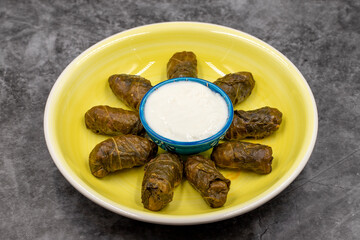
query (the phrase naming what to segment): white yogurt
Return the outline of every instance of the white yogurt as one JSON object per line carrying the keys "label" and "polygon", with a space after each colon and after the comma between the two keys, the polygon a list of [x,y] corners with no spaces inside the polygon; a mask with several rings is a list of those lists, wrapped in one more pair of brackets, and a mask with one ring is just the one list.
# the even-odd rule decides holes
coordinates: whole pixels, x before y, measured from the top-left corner
{"label": "white yogurt", "polygon": [[165,84],[153,92],[148,98],[145,104],[144,109],[145,118],[149,126],[158,134],[169,139],[186,142],[196,141],[208,138],[221,130],[225,125],[227,120],[228,114],[227,104],[220,94],[214,92],[207,87],[197,82],[183,81]]}

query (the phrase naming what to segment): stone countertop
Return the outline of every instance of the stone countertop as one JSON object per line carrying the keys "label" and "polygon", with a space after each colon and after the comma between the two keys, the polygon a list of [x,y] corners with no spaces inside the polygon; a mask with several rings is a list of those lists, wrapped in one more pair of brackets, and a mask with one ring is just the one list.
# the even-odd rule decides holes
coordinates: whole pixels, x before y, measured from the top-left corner
{"label": "stone countertop", "polygon": [[[12,1],[0,0],[0,125],[0,197],[1,239],[208,239],[358,239],[360,235],[360,154],[360,2],[356,0],[262,1],[238,1],[234,0],[216,1],[142,1],[138,0],[112,1],[56,1]],[[56,79],[69,62],[91,45],[115,33],[141,25],[167,21],[198,21],[219,24],[246,32],[267,42],[287,56],[299,69],[308,81],[316,99],[319,115],[319,129],[317,142],[311,158],[303,171],[291,185],[274,199],[247,214],[216,223],[192,226],[165,226],[140,222],[117,215],[97,205],[76,191],[63,177],[51,159],[45,143],[43,131],[43,116],[46,99]]]}

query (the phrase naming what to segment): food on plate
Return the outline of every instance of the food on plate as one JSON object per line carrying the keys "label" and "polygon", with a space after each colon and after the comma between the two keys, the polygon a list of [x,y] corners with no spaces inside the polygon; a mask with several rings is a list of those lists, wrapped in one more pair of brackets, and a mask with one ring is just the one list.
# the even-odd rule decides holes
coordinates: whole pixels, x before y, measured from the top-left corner
{"label": "food on plate", "polygon": [[214,147],[211,155],[211,159],[215,162],[218,167],[236,169],[243,169],[253,171],[259,174],[269,174],[272,170],[272,166],[271,166],[273,158],[272,155],[272,148],[268,146],[264,145],[238,141],[229,141],[220,144]]}
{"label": "food on plate", "polygon": [[185,163],[184,169],[185,173],[187,179],[190,183],[201,195],[208,205],[214,208],[220,207],[225,204],[230,186],[231,181],[223,176],[216,168],[214,162],[200,155],[194,155],[188,157]]}
{"label": "food on plate", "polygon": [[278,109],[269,107],[265,107],[258,109],[249,111],[237,110],[234,111],[234,115],[232,123],[227,132],[224,139],[233,140],[238,140],[248,138],[260,139],[270,135],[278,129],[282,121],[282,113]]}
{"label": "food on plate", "polygon": [[108,106],[102,105],[93,107],[85,113],[85,123],[87,128],[91,130],[95,133],[109,135],[114,135],[129,134],[138,135],[144,132],[144,129],[139,116],[138,112],[133,111],[125,110],[121,108],[115,108]]}
{"label": "food on plate", "polygon": [[192,77],[197,78],[197,61],[196,56],[193,52],[187,51],[181,51],[183,52],[178,52],[173,55],[170,59],[167,65],[167,73],[168,79],[183,77]]}
{"label": "food on plate", "polygon": [[168,203],[172,201],[174,192],[174,188],[178,186],[181,182],[183,173],[183,166],[178,155],[170,153],[164,153],[159,155],[146,164],[144,176],[142,184],[142,192],[141,196],[144,207],[150,210],[154,211],[158,211],[165,207]]}
{"label": "food on plate", "polygon": [[223,97],[200,83],[188,81],[180,81],[166,84],[160,87],[149,95],[144,106],[144,113],[146,121],[150,128],[160,135],[172,140],[187,142],[196,141],[208,138],[221,130],[225,125],[229,115],[227,105]]}
{"label": "food on plate", "polygon": [[143,97],[146,93],[148,91],[152,88],[151,82],[143,77],[137,75],[121,74],[117,74],[109,77],[108,81],[111,89],[116,96],[118,98],[122,101],[129,107],[135,110],[139,110],[140,103]]}
{"label": "food on plate", "polygon": [[228,95],[232,102],[234,106],[239,103],[245,100],[251,93],[253,88],[254,88],[255,82],[251,73],[249,72],[237,72],[235,73],[231,73],[217,79],[214,83],[216,85],[222,89]]}
{"label": "food on plate", "polygon": [[[173,200],[174,190],[182,182],[183,172],[191,186],[197,190],[208,205],[213,208],[222,207],[226,202],[231,182],[220,173],[216,166],[223,168],[247,170],[260,174],[269,174],[272,170],[272,147],[264,145],[238,141],[239,139],[250,138],[260,139],[270,135],[278,129],[282,121],[282,113],[276,108],[266,107],[249,111],[235,110],[233,120],[225,136],[226,141],[214,147],[209,159],[201,155],[193,155],[185,157],[182,161],[179,155],[167,152],[157,155],[158,147],[154,142],[138,135],[145,135],[145,130],[140,120],[138,111],[143,97],[152,87],[150,81],[138,75],[116,74],[109,77],[108,82],[114,94],[130,108],[137,111],[131,111],[104,105],[94,106],[84,114],[86,127],[95,133],[114,136],[96,145],[89,155],[89,164],[91,172],[95,177],[101,178],[111,173],[122,169],[145,165],[141,191],[141,197],[144,208],[154,211],[160,211]],[[173,81],[155,88],[144,103],[144,118],[151,129],[161,136],[175,141],[186,142],[198,141],[209,138],[223,129],[230,115],[226,101],[220,94],[213,91],[206,85],[191,81]],[[214,84],[221,88],[229,97],[233,106],[245,100],[251,93],[255,83],[251,72],[237,72],[228,74],[216,80]],[[193,52],[184,51],[173,54],[167,65],[167,75],[169,79],[184,77],[197,77],[197,61],[196,56]]]}
{"label": "food on plate", "polygon": [[131,135],[122,135],[109,138],[98,144],[95,147],[91,152],[89,156],[89,164],[91,172],[94,176],[101,178],[107,175],[112,172],[127,168],[131,168],[135,166],[140,166],[146,163],[155,156],[158,150],[157,145],[153,142],[149,140],[139,136]]}

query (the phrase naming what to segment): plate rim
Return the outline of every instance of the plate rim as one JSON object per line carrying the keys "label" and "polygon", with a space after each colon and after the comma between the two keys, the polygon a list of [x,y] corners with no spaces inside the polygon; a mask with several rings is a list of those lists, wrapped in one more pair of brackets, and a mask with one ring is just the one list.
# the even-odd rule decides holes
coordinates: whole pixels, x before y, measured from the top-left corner
{"label": "plate rim", "polygon": [[[272,199],[284,190],[289,185],[293,182],[303,169],[310,158],[316,142],[318,130],[318,114],[316,102],[314,96],[308,83],[297,67],[283,54],[269,44],[254,36],[240,30],[221,25],[211,23],[191,21],[173,21],[169,22],[154,23],[135,27],[114,34],[92,45],[71,61],[62,72],[57,79],[52,87],[46,102],[43,121],[44,132],[46,144],[53,161],[61,173],[70,184],[82,194],[89,199],[99,205],[113,212],[132,219],[152,223],[168,225],[189,225],[202,224],[220,221],[244,214],[264,204]],[[311,141],[307,150],[303,158],[295,169],[286,179],[264,196],[257,196],[258,199],[249,204],[243,203],[246,206],[239,208],[235,206],[224,211],[214,212],[187,216],[179,215],[167,215],[163,214],[142,212],[119,204],[105,198],[84,184],[82,180],[75,174],[71,168],[62,162],[59,158],[55,148],[51,143],[52,137],[50,109],[56,96],[56,92],[64,81],[64,77],[68,72],[72,66],[80,60],[96,51],[97,47],[103,44],[111,39],[123,34],[136,30],[153,26],[178,25],[201,25],[205,27],[210,27],[223,28],[224,30],[233,31],[246,36],[247,40],[254,40],[259,42],[269,48],[286,61],[296,72],[302,81],[309,95],[313,111],[313,125]],[[268,189],[263,194],[269,191]]]}

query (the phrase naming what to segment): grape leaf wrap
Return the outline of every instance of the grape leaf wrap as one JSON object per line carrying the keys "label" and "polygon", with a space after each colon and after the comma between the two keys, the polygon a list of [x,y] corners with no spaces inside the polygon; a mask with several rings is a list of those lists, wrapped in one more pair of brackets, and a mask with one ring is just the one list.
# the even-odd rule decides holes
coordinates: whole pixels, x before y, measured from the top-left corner
{"label": "grape leaf wrap", "polygon": [[173,55],[170,59],[167,65],[167,73],[168,79],[183,77],[192,77],[197,78],[197,62],[196,55],[192,52],[182,51],[184,52],[178,52]]}
{"label": "grape leaf wrap", "polygon": [[220,207],[224,205],[227,199],[227,195],[230,188],[231,181],[223,176],[216,168],[214,162],[200,155],[194,155],[188,157],[185,163],[185,174],[187,179],[190,183],[201,195],[207,204],[214,208]]}
{"label": "grape leaf wrap", "polygon": [[139,110],[140,105],[141,101],[144,96],[152,87],[151,82],[143,77],[136,75],[121,74],[117,74],[109,77],[108,81],[111,88],[116,97],[125,103],[126,105],[134,110]]}
{"label": "grape leaf wrap", "polygon": [[146,163],[155,156],[158,150],[158,146],[153,142],[149,140],[139,136],[131,135],[122,135],[109,138],[100,143],[96,145],[92,151],[89,156],[89,164],[91,172],[94,176],[100,178],[104,177],[110,173],[123,169],[127,168],[131,168],[135,166],[140,166]]}
{"label": "grape leaf wrap", "polygon": [[238,140],[248,138],[260,139],[270,135],[276,131],[279,127],[282,121],[282,113],[278,109],[269,107],[264,107],[259,109],[249,111],[237,110],[234,111],[234,115],[232,123],[226,133],[225,139],[232,140]]}
{"label": "grape leaf wrap", "polygon": [[214,82],[214,84],[221,88],[229,97],[233,105],[234,106],[243,101],[250,95],[255,85],[255,82],[251,73],[249,72],[238,72],[236,73],[232,73],[225,75],[225,76],[218,79]]}
{"label": "grape leaf wrap", "polygon": [[98,134],[102,134],[114,136],[116,135],[127,134],[139,135],[143,133],[144,129],[142,124],[140,120],[139,113],[134,111],[125,110],[121,108],[115,108],[108,106],[102,105],[93,107],[85,113],[85,123],[87,128]]}
{"label": "grape leaf wrap", "polygon": [[211,155],[211,159],[215,162],[218,167],[234,169],[243,169],[252,171],[259,174],[269,174],[272,170],[272,166],[271,166],[273,158],[272,155],[272,148],[268,146],[264,145],[237,141],[229,141],[220,144],[214,147]]}
{"label": "grape leaf wrap", "polygon": [[158,211],[165,207],[169,203],[171,202],[173,198],[174,188],[180,184],[182,179],[183,171],[183,166],[178,155],[171,153],[164,153],[160,154],[149,162],[145,167],[145,171],[143,180],[142,185],[142,202],[145,208],[154,211]]}

